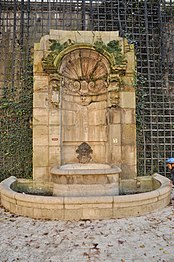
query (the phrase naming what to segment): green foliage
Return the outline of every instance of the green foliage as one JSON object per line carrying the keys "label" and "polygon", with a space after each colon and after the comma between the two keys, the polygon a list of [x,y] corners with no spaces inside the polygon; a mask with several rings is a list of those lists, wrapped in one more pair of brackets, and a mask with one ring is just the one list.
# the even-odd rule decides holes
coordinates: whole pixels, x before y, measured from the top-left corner
{"label": "green foliage", "polygon": [[59,52],[61,52],[63,49],[63,45],[62,45],[58,42],[55,40],[50,40],[51,43],[50,48],[51,51],[55,51],[55,50]]}
{"label": "green foliage", "polygon": [[109,52],[111,53],[116,52],[121,52],[121,47],[120,49],[119,41],[113,40],[111,41],[107,44],[108,53]]}
{"label": "green foliage", "polygon": [[29,63],[25,68],[23,72],[20,81],[20,85],[14,89],[12,93],[12,88],[8,88],[7,86],[3,88],[4,93],[0,103],[1,127],[1,135],[0,142],[1,154],[3,158],[3,165],[0,171],[0,180],[2,180],[10,175],[14,175],[18,177],[23,177],[27,178],[31,176],[32,168],[32,131],[30,127],[30,121],[32,114],[32,92],[33,82],[32,69],[32,65]]}
{"label": "green foliage", "polygon": [[56,53],[59,53],[69,46],[75,43],[73,41],[69,39],[69,40],[65,42],[62,44],[61,45],[58,41],[54,40],[50,40],[50,51],[56,51]]}
{"label": "green foliage", "polygon": [[141,74],[137,74],[139,75],[135,76],[134,83],[136,98],[136,130],[137,148],[137,157],[138,161],[137,168],[138,168],[137,172],[138,176],[142,176],[147,174],[144,173],[144,163],[142,159],[145,157],[143,156],[142,156],[144,141],[143,142],[144,137],[143,132],[145,123],[143,118],[143,114],[146,100],[148,99],[148,97],[144,88],[142,87],[146,86],[147,79],[143,76]]}
{"label": "green foliage", "polygon": [[108,52],[108,53],[113,55],[115,62],[116,65],[119,65],[123,63],[124,61],[124,57],[122,53],[121,54],[121,49],[119,43],[119,41],[114,40],[110,41],[106,46],[102,40],[99,41],[96,41],[94,44],[96,50],[101,53],[102,53],[103,55],[104,51]]}
{"label": "green foliage", "polygon": [[[106,51],[107,52],[112,55],[115,61],[115,65],[119,65],[123,63],[124,61],[124,57],[121,51],[121,50],[120,46],[119,41],[114,40],[110,41],[106,46],[102,40],[101,40],[94,42],[94,46],[96,50],[97,51],[102,54]],[[50,51],[54,52],[57,54],[58,54],[66,48],[71,45],[76,44],[71,40],[69,39],[68,41],[62,44],[55,40],[50,40]]]}
{"label": "green foliage", "polygon": [[136,128],[138,132],[142,132],[141,131],[143,128],[143,110],[145,105],[145,101],[147,97],[145,90],[143,87],[145,85],[146,81],[146,80],[143,76],[139,75],[138,75],[135,80],[134,84],[136,95]]}

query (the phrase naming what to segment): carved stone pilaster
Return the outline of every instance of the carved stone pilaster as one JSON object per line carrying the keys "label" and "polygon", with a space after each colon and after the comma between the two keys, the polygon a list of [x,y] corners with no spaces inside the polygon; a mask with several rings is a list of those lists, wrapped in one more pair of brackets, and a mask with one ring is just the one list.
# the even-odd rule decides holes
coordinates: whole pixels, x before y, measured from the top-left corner
{"label": "carved stone pilaster", "polygon": [[50,74],[50,79],[49,83],[50,91],[50,103],[51,103],[53,107],[58,107],[60,102],[60,76],[57,74]]}
{"label": "carved stone pilaster", "polygon": [[118,107],[119,103],[119,99],[120,83],[120,78],[118,74],[111,74],[110,77],[108,92],[108,107]]}

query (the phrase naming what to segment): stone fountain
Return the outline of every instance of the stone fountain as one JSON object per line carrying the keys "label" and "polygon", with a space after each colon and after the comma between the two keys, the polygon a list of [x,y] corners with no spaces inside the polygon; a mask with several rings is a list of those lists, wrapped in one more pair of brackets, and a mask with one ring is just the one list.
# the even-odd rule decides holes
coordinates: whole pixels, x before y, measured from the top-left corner
{"label": "stone fountain", "polygon": [[[49,36],[42,38],[40,44],[35,46],[35,65],[34,70],[35,75],[34,96],[34,123],[33,127],[34,133],[34,180],[41,179],[50,180],[54,182],[54,195],[64,196],[99,195],[119,195],[118,187],[119,175],[122,169],[122,178],[136,177],[135,101],[135,91],[133,84],[135,70],[134,51],[132,46],[129,46],[126,40],[118,36],[118,32],[104,32],[100,33],[96,32],[77,32],[51,31]],[[43,55],[42,60],[40,58],[41,50]],[[40,70],[39,68],[38,59],[40,59]],[[47,120],[43,119],[44,114]]]}
{"label": "stone fountain", "polygon": [[[13,191],[16,187],[16,178],[13,177],[1,183],[1,201],[4,206],[13,212],[37,218],[65,219],[96,218],[112,218],[143,214],[155,209],[163,207],[169,203],[171,186],[169,180],[157,174],[152,177],[137,178],[136,161],[136,136],[135,113],[135,90],[134,86],[135,68],[134,46],[128,44],[127,40],[120,37],[118,32],[96,32],[51,30],[49,35],[42,37],[40,43],[34,45],[34,84],[33,107],[33,180],[29,187],[47,187],[51,188],[53,196],[32,196]],[[120,196],[120,193],[126,194],[131,192],[139,194]],[[19,182],[25,184],[25,180]]]}
{"label": "stone fountain", "polygon": [[76,164],[77,170],[79,162],[85,170],[92,164],[107,164],[111,166],[116,165],[122,170],[122,178],[132,178],[136,176],[136,139],[135,116],[135,88],[133,87],[135,70],[134,51],[133,46],[129,45],[125,39],[119,37],[117,32],[73,32],[57,31],[51,30],[50,35],[42,38],[40,43],[35,45],[34,78],[34,107],[33,112],[34,156],[34,180],[43,179],[41,180],[51,181],[52,173],[56,172],[54,165],[57,169],[67,164]]}

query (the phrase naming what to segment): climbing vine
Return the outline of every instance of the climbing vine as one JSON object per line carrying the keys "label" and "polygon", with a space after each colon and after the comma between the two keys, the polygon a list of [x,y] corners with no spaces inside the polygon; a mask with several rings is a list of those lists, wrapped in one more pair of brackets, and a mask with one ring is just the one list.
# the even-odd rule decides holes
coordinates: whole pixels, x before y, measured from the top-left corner
{"label": "climbing vine", "polygon": [[14,175],[18,177],[30,177],[32,170],[32,131],[30,127],[30,123],[32,115],[32,90],[33,84],[32,65],[30,61],[25,67],[18,82],[18,86],[12,90],[12,88],[8,88],[8,86],[3,86],[3,93],[0,104],[0,111],[1,119],[0,117],[1,127],[1,135],[0,142],[1,154],[3,165],[0,171],[0,180],[2,180],[10,175]]}

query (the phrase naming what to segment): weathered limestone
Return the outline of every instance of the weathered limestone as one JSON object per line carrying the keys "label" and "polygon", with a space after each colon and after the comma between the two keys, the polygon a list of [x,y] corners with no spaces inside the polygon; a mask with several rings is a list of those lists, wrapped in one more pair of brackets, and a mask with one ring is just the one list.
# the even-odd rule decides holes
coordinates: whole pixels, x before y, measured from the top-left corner
{"label": "weathered limestone", "polygon": [[107,32],[61,31],[51,30],[49,35],[42,37],[40,43],[35,44],[34,51],[34,81],[33,116],[33,149],[34,153],[33,160],[33,176],[34,180],[41,180],[50,181],[50,171],[52,167],[70,163],[78,163],[76,150],[81,143],[86,142],[90,145],[93,151],[92,158],[92,162],[113,164],[118,166],[122,169],[122,173],[121,177],[130,179],[136,176],[136,137],[135,114],[135,91],[133,86],[135,66],[134,51],[132,46],[127,43],[126,39],[120,38],[118,32]]}
{"label": "weathered limestone", "polygon": [[144,191],[149,190],[153,190],[149,192],[130,195],[114,196],[93,196],[69,197],[63,196],[55,197],[39,196],[17,193],[11,189],[11,185],[16,181],[16,177],[11,177],[0,183],[1,201],[2,205],[11,212],[21,215],[41,219],[77,220],[82,219],[101,219],[118,218],[143,215],[155,210],[161,209],[169,204],[171,195],[171,187],[170,180],[158,174],[154,174],[153,177],[140,177],[136,179],[123,180],[121,187],[124,188],[125,192],[136,190],[137,187],[140,187],[142,192],[144,186]]}
{"label": "weathered limestone", "polygon": [[88,163],[86,164],[82,162],[87,160],[86,159],[90,157],[90,153],[87,157],[86,154],[82,160],[81,158],[81,163],[64,165],[59,168],[55,167],[51,170],[52,175],[52,179],[54,184],[53,194],[56,196],[66,196],[70,197],[75,196],[106,196],[119,195],[119,177],[121,170],[116,166],[111,168],[109,165],[103,164],[94,164]]}

